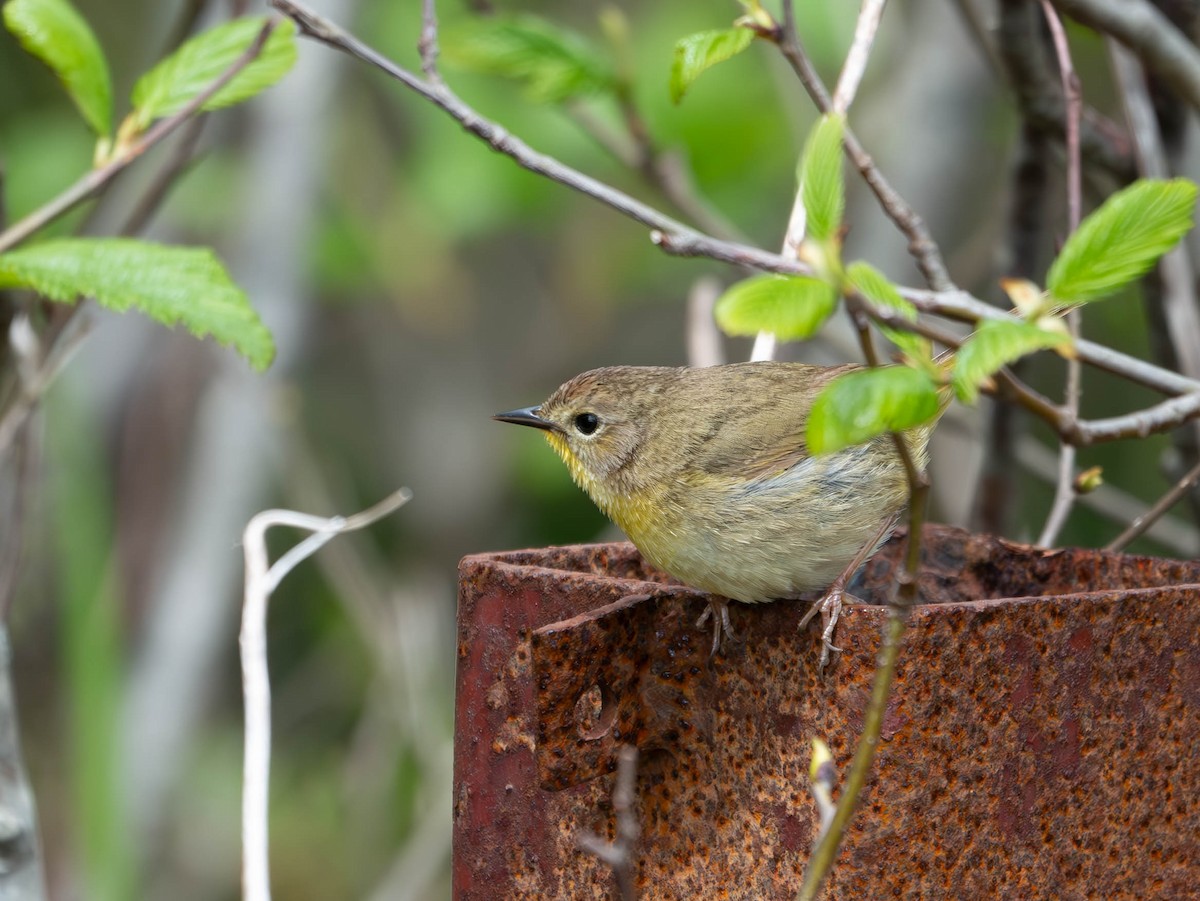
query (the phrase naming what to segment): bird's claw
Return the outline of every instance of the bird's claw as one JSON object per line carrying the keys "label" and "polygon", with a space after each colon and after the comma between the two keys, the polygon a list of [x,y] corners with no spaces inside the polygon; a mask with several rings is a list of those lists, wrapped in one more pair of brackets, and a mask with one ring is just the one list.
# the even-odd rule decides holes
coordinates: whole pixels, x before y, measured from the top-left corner
{"label": "bird's claw", "polygon": [[727,600],[710,597],[708,606],[696,621],[696,627],[700,629],[711,616],[713,620],[713,640],[711,655],[715,656],[722,647],[726,638],[732,641],[737,639],[731,623],[729,612],[729,604]]}
{"label": "bird's claw", "polygon": [[821,652],[818,662],[818,672],[822,672],[829,661],[832,652],[842,653],[842,649],[832,643],[833,635],[843,606],[844,586],[836,581],[822,596],[813,603],[800,622],[800,628],[804,628],[816,613],[820,612],[823,627]]}

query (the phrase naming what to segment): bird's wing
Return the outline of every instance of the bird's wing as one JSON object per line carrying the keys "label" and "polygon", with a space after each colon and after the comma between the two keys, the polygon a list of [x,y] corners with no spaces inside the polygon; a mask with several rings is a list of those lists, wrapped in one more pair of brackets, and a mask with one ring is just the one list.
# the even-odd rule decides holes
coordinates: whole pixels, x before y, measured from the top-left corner
{"label": "bird's wing", "polygon": [[727,399],[723,409],[727,414],[715,429],[705,436],[697,455],[698,468],[714,475],[728,475],[750,480],[777,475],[786,471],[809,456],[805,435],[808,417],[815,397],[829,380],[856,367],[851,366],[828,368],[778,364],[788,369],[750,373],[754,376],[743,380],[739,396]]}

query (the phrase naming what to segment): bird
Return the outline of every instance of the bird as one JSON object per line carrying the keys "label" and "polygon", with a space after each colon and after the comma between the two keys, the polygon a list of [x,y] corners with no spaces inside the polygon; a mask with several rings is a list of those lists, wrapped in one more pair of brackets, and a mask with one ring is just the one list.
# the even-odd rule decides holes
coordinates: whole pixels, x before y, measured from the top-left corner
{"label": "bird", "polygon": [[[733,635],[727,601],[758,604],[830,588],[822,613],[829,614],[821,663],[827,660],[842,592],[853,571],[889,537],[909,493],[906,468],[889,433],[825,455],[809,453],[805,430],[815,398],[835,378],[862,368],[853,364],[828,367],[793,362],[761,361],[703,367],[613,366],[587,371],[565,382],[541,404],[496,414],[493,419],[539,429],[566,464],[574,481],[627,536],[649,562],[684,584],[709,593],[714,631],[713,653],[722,645],[722,635]],[[923,471],[932,425],[903,433],[913,462]]]}

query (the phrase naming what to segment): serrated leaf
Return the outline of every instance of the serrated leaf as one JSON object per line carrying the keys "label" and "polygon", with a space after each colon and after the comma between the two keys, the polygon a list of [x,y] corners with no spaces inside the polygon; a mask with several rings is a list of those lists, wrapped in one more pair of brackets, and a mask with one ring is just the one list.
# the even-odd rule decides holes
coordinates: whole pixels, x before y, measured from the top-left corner
{"label": "serrated leaf", "polygon": [[1072,343],[1069,333],[1049,331],[1028,323],[1009,320],[987,320],[963,343],[956,353],[952,382],[956,394],[964,403],[972,403],[977,399],[980,387],[996,372],[1004,366],[1034,351],[1053,348],[1068,348]]}
{"label": "serrated leaf", "polygon": [[[876,306],[893,311],[906,320],[916,322],[918,315],[915,306],[901,296],[893,284],[879,271],[864,261],[855,261],[846,268],[846,279],[856,291]],[[878,327],[902,352],[915,360],[927,360],[932,356],[930,341],[915,333],[882,324]]]}
{"label": "serrated leaf", "polygon": [[1056,301],[1063,304],[1086,302],[1112,293],[1143,274],[1192,227],[1197,193],[1197,185],[1185,179],[1168,180],[1141,180],[1110,196],[1102,206],[1088,216],[1068,239],[1047,274],[1047,288]]}
{"label": "serrated leaf", "polygon": [[819,394],[811,409],[806,429],[807,444],[813,453],[827,453],[867,441],[881,434],[908,429],[933,420],[940,410],[937,385],[925,372],[905,366],[889,366],[855,371],[835,378]]}
{"label": "serrated leaf", "polygon": [[112,98],[110,74],[104,53],[86,20],[65,0],[11,0],[2,8],[6,27],[19,41],[24,49],[47,65],[59,79],[87,123],[98,136],[108,136],[112,123]]}
{"label": "serrated leaf", "polygon": [[212,335],[216,340],[237,350],[258,370],[266,369],[274,355],[273,339],[241,289],[234,284],[216,256],[208,249],[167,246],[125,238],[74,238],[47,241],[0,255],[0,287],[27,287],[52,300],[71,304],[81,297],[93,297],[103,306],[119,311],[135,309],[168,326],[182,324],[195,336]]}
{"label": "serrated leaf", "polygon": [[711,67],[744,51],[752,42],[754,35],[750,30],[743,28],[700,32],[680,39],[675,46],[669,85],[671,99],[678,104],[688,89],[702,73]]}
{"label": "serrated leaf", "polygon": [[744,280],[730,287],[715,304],[714,315],[719,326],[729,335],[755,335],[760,332],[771,332],[782,340],[798,340],[811,337],[828,318],[836,307],[837,295],[833,288],[822,280],[800,276],[763,275]]}
{"label": "serrated leaf", "polygon": [[[267,21],[266,16],[234,20],[209,30],[188,41],[142,76],[135,85],[132,93],[133,115],[139,131],[146,129],[154,120],[177,113],[229,68],[251,45]],[[295,22],[285,18],[277,24],[259,55],[219,91],[203,104],[202,109],[213,110],[242,102],[277,82],[290,70],[296,59]]]}
{"label": "serrated leaf", "polygon": [[844,128],[844,117],[838,114],[827,114],[821,118],[808,137],[798,169],[798,176],[807,218],[807,228],[810,236],[817,241],[825,241],[835,237],[840,229],[844,213],[845,196],[842,143]]}
{"label": "serrated leaf", "polygon": [[479,19],[448,33],[442,44],[446,58],[464,68],[521,82],[532,101],[546,103],[562,102],[579,96],[610,91],[616,87],[617,78],[610,59],[583,36],[536,16],[522,15],[504,18]]}

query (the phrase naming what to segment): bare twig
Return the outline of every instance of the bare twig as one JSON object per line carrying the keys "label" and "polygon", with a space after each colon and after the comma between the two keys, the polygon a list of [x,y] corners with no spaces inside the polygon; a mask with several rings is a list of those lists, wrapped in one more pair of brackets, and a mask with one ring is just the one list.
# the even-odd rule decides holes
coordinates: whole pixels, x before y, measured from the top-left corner
{"label": "bare twig", "polygon": [[[245,713],[243,813],[243,897],[248,901],[269,901],[268,814],[270,753],[270,688],[266,641],[266,613],[269,597],[281,580],[297,565],[339,534],[364,528],[396,510],[411,498],[411,492],[403,487],[367,510],[348,517],[323,518],[287,510],[268,510],[255,515],[246,526],[243,535],[246,574],[242,624],[239,640],[241,656]],[[270,565],[265,540],[266,531],[275,526],[286,526],[306,530],[312,533]]]}
{"label": "bare twig", "polygon": [[873,42],[886,5],[886,0],[863,0],[851,46],[848,52],[836,85],[832,100],[832,107],[835,112],[845,113],[852,103],[866,68]]}
{"label": "bare twig", "polygon": [[[1066,113],[1063,94],[1058,88],[1045,58],[1041,15],[1037,6],[1024,0],[1002,0],[998,5],[998,56],[1003,72],[1013,91],[1026,126],[1065,142],[1066,130]],[[1130,148],[1122,130],[1091,108],[1084,108],[1080,133],[1081,154],[1091,166],[1102,168],[1122,183],[1134,177]]]}
{"label": "bare twig", "polygon": [[[1163,364],[1175,367],[1188,376],[1200,378],[1200,343],[1194,339],[1200,332],[1200,313],[1190,252],[1186,243],[1180,243],[1160,259],[1156,270],[1145,281],[1144,299],[1155,356]],[[1172,174],[1165,140],[1140,60],[1111,37],[1107,42],[1113,73],[1132,138],[1140,176],[1152,178],[1169,178]],[[1172,438],[1183,459],[1183,469],[1200,461],[1200,423],[1194,423],[1190,429],[1175,432]],[[1193,490],[1190,495],[1193,518],[1200,523],[1200,490]]]}
{"label": "bare twig", "polygon": [[437,60],[439,55],[438,32],[438,27],[435,4],[434,0],[422,0],[422,28],[418,46],[423,72],[428,80],[432,82],[440,82],[441,78],[437,68]]}
{"label": "bare twig", "polygon": [[1087,26],[1112,36],[1131,49],[1180,93],[1194,108],[1200,108],[1200,52],[1168,18],[1147,0],[1050,0],[1056,8]]}
{"label": "bare twig", "polygon": [[687,356],[689,367],[704,367],[722,364],[724,359],[720,335],[717,330],[713,315],[714,306],[721,293],[721,282],[712,276],[703,276],[694,282],[688,296],[687,306],[686,335],[688,352]]}
{"label": "bare twig", "polygon": [[[1065,31],[1049,0],[1041,0],[1042,9],[1051,33],[1057,56],[1066,111],[1066,169],[1068,220],[1068,235],[1078,228],[1082,214],[1082,182],[1079,134],[1082,100],[1081,86],[1074,68]],[[1054,544],[1072,508],[1076,495],[1074,487],[1076,448],[1068,442],[1061,442],[1059,477],[1052,506],[1038,541],[1044,547]],[[1069,420],[1078,420],[1081,385],[1081,364],[1077,358],[1068,358],[1064,415]],[[1073,341],[1080,337],[1079,312],[1072,311],[1067,314],[1067,323]]]}
{"label": "bare twig", "polygon": [[593,855],[610,867],[613,871],[622,901],[635,901],[637,894],[634,872],[633,850],[640,835],[640,828],[634,809],[636,794],[636,776],[638,753],[636,746],[623,745],[618,754],[618,768],[612,796],[612,802],[616,823],[616,838],[611,842],[594,833],[584,832],[578,834],[577,841],[581,849]]}
{"label": "bare twig", "polygon": [[201,115],[190,121],[182,132],[168,159],[159,170],[151,183],[142,194],[136,206],[121,230],[121,234],[129,236],[141,233],[159,209],[182,174],[192,165],[196,148],[208,117]]}
{"label": "bare twig", "polygon": [[[20,376],[17,394],[10,398],[0,418],[0,459],[4,456],[44,394],[76,352],[87,334],[87,327],[77,328],[65,341],[61,336],[48,349],[43,346],[36,347],[33,355],[28,357],[24,365],[26,370]],[[14,320],[10,329],[21,328],[25,318],[23,314]],[[33,331],[31,327],[27,331],[34,338]]]}
{"label": "bare twig", "polygon": [[[1150,506],[1135,496],[1106,482],[1091,492],[1080,495],[1078,503],[1112,522],[1124,526],[1146,514]],[[1173,552],[1186,557],[1200,556],[1200,530],[1181,519],[1169,516],[1164,516],[1148,526],[1147,535]],[[1016,444],[1015,458],[1022,468],[1051,485],[1057,481],[1057,455],[1033,436],[1026,434]],[[1011,456],[1008,463],[1012,465]]]}
{"label": "bare twig", "polygon": [[1142,534],[1190,490],[1193,485],[1200,481],[1200,462],[1187,473],[1144,514],[1136,519],[1116,538],[1106,546],[1107,550],[1120,551]]}
{"label": "bare twig", "polygon": [[[909,207],[877,168],[850,128],[846,127],[843,135],[845,151],[878,200],[884,212],[909,239],[909,251],[929,285],[937,291],[951,290],[954,286],[936,245],[919,215]],[[783,19],[777,40],[781,51],[820,111],[826,113],[832,110],[832,100],[815,67],[802,48],[797,34],[792,0],[783,0]]]}
{"label": "bare twig", "polygon": [[0,253],[9,250],[94,195],[147,150],[172,133],[196,114],[206,102],[258,56],[277,24],[277,19],[266,23],[246,51],[217,78],[175,114],[160,120],[135,141],[124,148],[118,156],[103,166],[88,173],[50,202],[39,208],[0,234]]}

